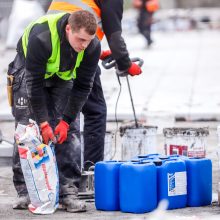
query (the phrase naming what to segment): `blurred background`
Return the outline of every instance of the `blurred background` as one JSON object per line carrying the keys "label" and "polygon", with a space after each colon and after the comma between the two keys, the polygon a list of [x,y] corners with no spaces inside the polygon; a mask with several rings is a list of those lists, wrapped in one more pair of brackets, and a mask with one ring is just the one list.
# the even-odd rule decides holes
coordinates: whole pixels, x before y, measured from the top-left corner
{"label": "blurred background", "polygon": [[[195,28],[220,28],[220,15],[218,7],[220,7],[220,1],[216,0],[160,0],[160,9],[154,15],[153,30],[179,30]],[[0,40],[6,40],[8,35],[9,23],[9,19],[10,15],[17,6],[20,7],[21,11],[16,15],[29,20],[31,19],[31,14],[29,11],[25,11],[26,7],[28,10],[28,2],[32,2],[33,7],[35,7],[35,12],[32,11],[32,18],[35,18],[35,13],[41,13],[46,12],[50,4],[51,0],[34,0],[36,1],[28,0],[0,0]],[[132,9],[132,0],[124,0],[124,6],[125,10]],[[135,21],[136,14],[134,13],[129,22]],[[22,8],[24,4],[24,8]]]}

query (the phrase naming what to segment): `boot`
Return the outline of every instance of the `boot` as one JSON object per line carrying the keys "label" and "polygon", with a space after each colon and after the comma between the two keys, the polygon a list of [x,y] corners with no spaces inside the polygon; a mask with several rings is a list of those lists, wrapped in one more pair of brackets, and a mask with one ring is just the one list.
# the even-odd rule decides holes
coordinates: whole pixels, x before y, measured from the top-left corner
{"label": "boot", "polygon": [[86,206],[85,202],[79,200],[76,195],[66,195],[65,197],[61,198],[60,199],[60,204],[62,208],[63,209],[67,211],[68,212],[76,213],[79,212],[85,212],[86,210]]}
{"label": "boot", "polygon": [[19,196],[15,202],[13,204],[13,209],[28,209],[28,205],[30,204],[30,200],[28,195],[25,196],[24,194],[23,196]]}
{"label": "boot", "polygon": [[154,42],[153,40],[149,39],[147,42],[147,48],[151,48],[151,47]]}

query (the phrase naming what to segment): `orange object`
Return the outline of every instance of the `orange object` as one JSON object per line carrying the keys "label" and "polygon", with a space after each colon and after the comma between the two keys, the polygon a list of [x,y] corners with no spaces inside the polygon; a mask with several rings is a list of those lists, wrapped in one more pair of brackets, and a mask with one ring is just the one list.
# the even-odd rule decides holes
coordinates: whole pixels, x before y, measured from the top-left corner
{"label": "orange object", "polygon": [[148,2],[147,0],[145,7],[146,5],[146,10],[153,13],[154,12],[158,10],[159,8],[159,4],[158,0],[149,0]]}
{"label": "orange object", "polygon": [[96,34],[99,40],[101,41],[104,35],[101,24],[101,11],[97,5],[95,4],[94,0],[82,0],[81,4],[80,1],[74,1],[74,0],[70,3],[69,1],[61,0],[53,0],[48,10],[48,12],[54,12],[52,11],[58,12],[56,11],[71,13],[75,11],[82,10],[82,9],[86,10],[90,9],[89,11],[93,13],[96,18],[98,22],[98,24]]}

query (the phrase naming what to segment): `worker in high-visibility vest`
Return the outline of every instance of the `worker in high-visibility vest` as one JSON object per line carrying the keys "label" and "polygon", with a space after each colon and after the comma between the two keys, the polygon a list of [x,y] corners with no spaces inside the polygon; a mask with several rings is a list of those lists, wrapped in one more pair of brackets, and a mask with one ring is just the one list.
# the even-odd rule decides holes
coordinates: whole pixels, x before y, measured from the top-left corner
{"label": "worker in high-visibility vest", "polygon": [[[101,51],[100,43],[95,34],[97,27],[97,23],[94,15],[84,9],[71,14],[67,13],[62,13],[43,16],[28,26],[18,43],[17,50],[17,54],[14,60],[9,66],[8,75],[15,80],[12,82],[13,92],[12,108],[16,124],[29,124],[29,118],[36,120],[39,125],[44,143],[48,144],[49,140],[56,142],[55,137],[57,135],[57,143],[55,147],[55,151],[59,174],[59,189],[60,203],[64,209],[70,212],[78,212],[85,211],[86,207],[84,202],[78,200],[77,193],[77,184],[81,176],[79,164],[80,160],[79,154],[81,145],[75,146],[71,143],[77,140],[70,125],[76,118],[91,91]],[[13,181],[19,197],[13,207],[15,209],[27,208],[28,202],[28,193],[23,176],[19,159],[17,146],[15,146],[13,158]]]}
{"label": "worker in high-visibility vest", "polygon": [[[123,0],[53,0],[48,10],[49,15],[50,14],[61,12],[70,12],[82,9],[87,10],[94,14],[98,22],[97,35],[101,41],[105,34],[110,50],[102,52],[100,59],[105,59],[111,55],[116,60],[118,71],[117,69],[118,74],[135,76],[141,74],[142,70],[136,63],[132,63],[129,57],[125,42],[122,36],[122,32],[121,21],[123,13]],[[92,91],[86,103],[82,108],[82,112],[84,115],[84,169],[86,170],[97,162],[103,160],[104,154],[104,141],[106,129],[106,105],[100,79],[101,70],[98,67],[96,74]]]}

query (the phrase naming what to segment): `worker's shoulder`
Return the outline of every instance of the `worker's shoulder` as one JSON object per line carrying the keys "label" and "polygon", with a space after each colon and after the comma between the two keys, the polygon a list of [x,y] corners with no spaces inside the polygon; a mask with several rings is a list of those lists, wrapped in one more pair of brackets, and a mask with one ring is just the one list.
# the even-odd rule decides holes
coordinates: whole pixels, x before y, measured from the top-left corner
{"label": "worker's shoulder", "polygon": [[98,54],[100,53],[101,47],[100,42],[96,36],[91,42],[88,47],[87,46],[86,52],[88,55],[97,53]]}
{"label": "worker's shoulder", "polygon": [[37,39],[43,42],[48,42],[48,39],[50,39],[50,31],[47,23],[46,22],[44,23],[35,25],[32,29],[30,33],[30,38],[37,40]]}

